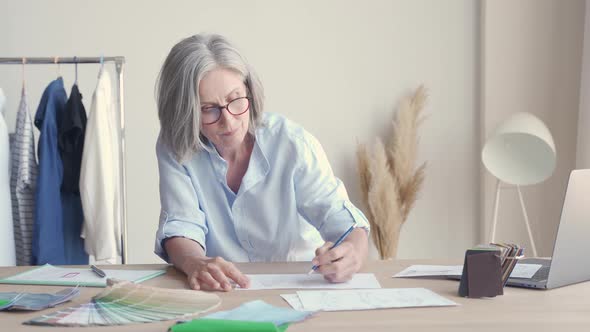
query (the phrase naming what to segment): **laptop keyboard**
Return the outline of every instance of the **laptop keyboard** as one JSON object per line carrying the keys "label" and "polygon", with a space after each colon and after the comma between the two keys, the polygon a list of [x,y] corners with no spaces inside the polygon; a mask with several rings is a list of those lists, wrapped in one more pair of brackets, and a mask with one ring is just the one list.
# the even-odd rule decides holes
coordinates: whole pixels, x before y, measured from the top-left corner
{"label": "laptop keyboard", "polygon": [[531,279],[535,281],[540,281],[547,280],[549,271],[549,266],[544,266],[540,268]]}

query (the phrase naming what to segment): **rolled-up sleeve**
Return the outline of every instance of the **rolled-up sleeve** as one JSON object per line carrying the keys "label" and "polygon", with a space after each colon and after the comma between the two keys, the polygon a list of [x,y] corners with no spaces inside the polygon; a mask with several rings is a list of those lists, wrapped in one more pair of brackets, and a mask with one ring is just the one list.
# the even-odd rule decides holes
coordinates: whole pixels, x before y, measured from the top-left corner
{"label": "rolled-up sleeve", "polygon": [[353,224],[369,231],[370,227],[366,218],[362,212],[351,203],[343,183],[333,173],[325,152],[318,141],[310,134],[305,132],[305,136],[298,138],[298,165],[295,172],[294,181],[298,212],[319,231],[324,240],[334,242]]}
{"label": "rolled-up sleeve", "polygon": [[164,260],[168,262],[169,258],[163,245],[165,240],[172,237],[184,237],[198,242],[206,251],[205,242],[206,235],[208,231],[205,216],[200,208],[198,198],[193,183],[184,166],[175,160],[171,151],[158,139],[156,146],[156,152],[158,161],[160,182],[159,184],[161,207],[159,222],[159,226],[156,234],[155,253]]}

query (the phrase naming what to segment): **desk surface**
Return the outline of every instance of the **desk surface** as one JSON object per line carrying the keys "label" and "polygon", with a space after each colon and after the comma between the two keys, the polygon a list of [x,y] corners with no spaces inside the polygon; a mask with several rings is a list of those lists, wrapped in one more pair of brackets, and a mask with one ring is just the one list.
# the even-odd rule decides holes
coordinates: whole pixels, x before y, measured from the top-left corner
{"label": "desk surface", "polygon": [[[304,322],[293,324],[288,328],[287,332],[308,331],[359,331],[359,327],[368,328],[372,331],[421,331],[425,330],[450,331],[462,330],[493,331],[582,331],[590,329],[590,282],[582,283],[547,291],[541,290],[531,290],[508,287],[504,289],[504,295],[487,299],[474,299],[462,298],[457,295],[458,282],[450,280],[412,279],[391,278],[392,275],[413,264],[456,264],[457,262],[399,260],[368,262],[362,272],[374,272],[383,288],[425,287],[462,305],[454,307],[390,309],[338,312],[321,312]],[[90,298],[101,290],[100,288],[84,288],[78,298],[57,307],[35,312],[0,312],[1,331],[51,331],[50,327],[27,326],[20,324],[25,320],[69,306],[88,302]],[[261,291],[234,291],[226,293],[218,293],[222,299],[222,305],[215,311],[230,309],[250,300],[260,299],[274,305],[289,307],[278,294],[295,292],[292,290],[263,290]],[[247,263],[238,265],[244,273],[306,273],[310,263]],[[174,322],[166,321],[156,323],[106,327],[67,328],[66,331],[155,331],[164,332]],[[166,275],[145,282],[146,285],[168,288],[187,288],[184,275],[178,272],[173,268],[169,268]],[[0,292],[20,290],[35,292],[53,292],[63,287],[57,286],[0,285]],[[29,269],[29,267],[0,267],[0,277],[5,277]],[[160,268],[165,265],[128,265],[124,266],[109,266],[109,268],[144,269]]]}

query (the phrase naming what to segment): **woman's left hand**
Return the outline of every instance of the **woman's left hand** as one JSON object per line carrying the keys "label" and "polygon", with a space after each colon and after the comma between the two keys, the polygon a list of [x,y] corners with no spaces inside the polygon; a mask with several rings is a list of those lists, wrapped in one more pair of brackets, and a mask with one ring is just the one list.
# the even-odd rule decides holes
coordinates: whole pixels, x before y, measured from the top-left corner
{"label": "woman's left hand", "polygon": [[335,283],[345,282],[351,280],[352,276],[360,270],[367,256],[367,250],[368,242],[366,229],[357,228],[338,246],[332,249],[328,249],[334,244],[331,242],[326,242],[323,246],[316,249],[316,257],[312,260],[312,264],[320,266],[316,271],[322,274],[326,280]]}

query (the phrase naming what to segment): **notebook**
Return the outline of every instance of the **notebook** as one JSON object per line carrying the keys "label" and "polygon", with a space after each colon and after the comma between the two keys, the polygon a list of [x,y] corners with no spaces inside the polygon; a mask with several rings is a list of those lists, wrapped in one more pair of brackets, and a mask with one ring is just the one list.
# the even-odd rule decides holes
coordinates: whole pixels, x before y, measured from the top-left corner
{"label": "notebook", "polygon": [[122,270],[115,270],[103,269],[107,277],[101,278],[89,268],[70,268],[58,267],[48,264],[5,278],[0,279],[0,284],[22,284],[45,285],[79,286],[102,287],[106,287],[108,278],[131,281],[137,283],[162,275],[166,273],[166,269],[152,270],[132,270],[128,269]]}

